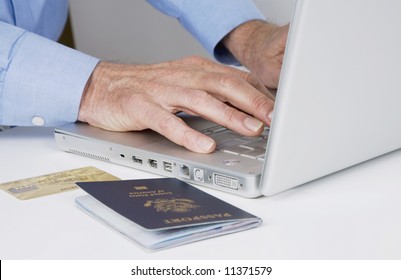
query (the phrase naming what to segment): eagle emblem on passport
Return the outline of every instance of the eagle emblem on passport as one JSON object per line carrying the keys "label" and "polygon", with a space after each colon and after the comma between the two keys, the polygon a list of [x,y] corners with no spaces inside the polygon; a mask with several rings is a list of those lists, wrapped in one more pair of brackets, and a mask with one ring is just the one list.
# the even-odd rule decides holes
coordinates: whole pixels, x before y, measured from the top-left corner
{"label": "eagle emblem on passport", "polygon": [[189,199],[181,198],[176,198],[168,199],[158,198],[160,199],[153,200],[149,200],[143,205],[146,207],[151,207],[153,206],[156,210],[158,212],[166,212],[183,213],[187,213],[191,211],[193,209],[199,208],[201,206],[196,205],[194,201]]}

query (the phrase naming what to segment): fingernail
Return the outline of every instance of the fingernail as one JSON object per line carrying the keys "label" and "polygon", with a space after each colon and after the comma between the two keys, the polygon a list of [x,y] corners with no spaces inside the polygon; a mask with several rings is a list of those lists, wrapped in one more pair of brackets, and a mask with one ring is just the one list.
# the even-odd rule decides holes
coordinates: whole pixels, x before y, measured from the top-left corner
{"label": "fingernail", "polygon": [[264,124],[260,121],[254,118],[246,118],[244,122],[245,126],[250,130],[254,132],[256,132],[262,128]]}
{"label": "fingernail", "polygon": [[199,139],[198,144],[198,148],[203,151],[206,152],[210,152],[215,144],[216,143],[212,140],[207,138],[205,139]]}

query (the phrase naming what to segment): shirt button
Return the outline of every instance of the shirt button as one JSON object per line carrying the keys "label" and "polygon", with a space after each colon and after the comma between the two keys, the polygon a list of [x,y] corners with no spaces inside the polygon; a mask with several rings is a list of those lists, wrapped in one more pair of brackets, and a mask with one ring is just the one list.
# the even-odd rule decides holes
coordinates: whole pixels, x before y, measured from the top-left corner
{"label": "shirt button", "polygon": [[34,116],[32,119],[32,124],[36,126],[42,126],[45,124],[45,120],[42,117],[38,116]]}

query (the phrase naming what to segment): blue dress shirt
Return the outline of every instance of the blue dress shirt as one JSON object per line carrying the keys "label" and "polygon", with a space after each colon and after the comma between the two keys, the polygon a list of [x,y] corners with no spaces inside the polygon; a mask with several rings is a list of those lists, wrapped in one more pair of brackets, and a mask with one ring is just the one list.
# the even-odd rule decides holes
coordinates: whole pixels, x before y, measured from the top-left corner
{"label": "blue dress shirt", "polygon": [[[98,59],[87,55],[54,42],[60,36],[66,20],[68,8],[68,0],[0,0],[0,124],[7,125],[29,126],[34,125],[56,126],[68,122],[73,122],[77,120],[81,96],[87,81],[99,61]],[[218,45],[221,39],[235,27],[247,21],[254,19],[265,19],[250,0],[147,0],[155,7],[165,13],[178,19],[183,26],[197,38],[206,49],[222,62],[227,63],[235,63],[235,59],[223,48]]]}

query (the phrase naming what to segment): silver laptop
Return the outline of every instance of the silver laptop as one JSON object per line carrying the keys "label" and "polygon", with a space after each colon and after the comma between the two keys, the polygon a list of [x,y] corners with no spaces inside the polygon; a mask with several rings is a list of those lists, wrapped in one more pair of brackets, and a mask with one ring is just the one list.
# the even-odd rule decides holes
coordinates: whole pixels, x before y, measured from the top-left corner
{"label": "silver laptop", "polygon": [[345,1],[331,0],[298,0],[295,7],[276,101],[274,118],[270,131],[266,130],[259,138],[244,138],[215,124],[196,117],[183,118],[192,126],[215,138],[219,149],[211,154],[196,154],[174,144],[152,131],[119,133],[105,131],[80,122],[55,129],[55,137],[59,146],[66,151],[166,176],[174,177],[200,185],[215,188],[245,197],[270,196],[400,148],[401,144],[401,32],[400,1],[386,0],[349,0]]}

